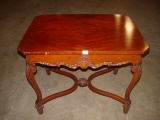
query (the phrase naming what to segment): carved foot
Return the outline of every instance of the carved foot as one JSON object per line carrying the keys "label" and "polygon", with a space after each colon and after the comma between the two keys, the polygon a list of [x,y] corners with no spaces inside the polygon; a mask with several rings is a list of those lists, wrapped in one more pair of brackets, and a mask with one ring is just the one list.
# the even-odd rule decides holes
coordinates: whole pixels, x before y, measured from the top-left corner
{"label": "carved foot", "polygon": [[113,73],[114,74],[116,75],[118,72],[118,68],[114,68]]}
{"label": "carved foot", "polygon": [[123,113],[127,114],[131,105],[131,102],[125,102],[123,106]]}
{"label": "carved foot", "polygon": [[43,106],[42,105],[38,105],[36,102],[35,106],[39,114],[43,114]]}
{"label": "carved foot", "polygon": [[49,68],[45,68],[47,75],[50,75],[51,74],[51,70]]}
{"label": "carved foot", "polygon": [[86,87],[88,83],[88,80],[84,78],[80,78],[78,81],[78,85],[81,87]]}

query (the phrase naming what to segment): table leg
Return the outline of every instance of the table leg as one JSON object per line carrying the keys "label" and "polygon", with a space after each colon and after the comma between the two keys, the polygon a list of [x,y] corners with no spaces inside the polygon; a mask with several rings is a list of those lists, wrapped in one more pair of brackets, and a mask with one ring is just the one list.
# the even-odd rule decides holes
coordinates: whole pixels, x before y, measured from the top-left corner
{"label": "table leg", "polygon": [[35,91],[37,95],[37,100],[35,101],[35,105],[39,114],[42,114],[43,112],[42,96],[42,94],[38,85],[35,79],[34,74],[37,70],[36,66],[32,65],[27,65],[26,70],[26,74],[28,81],[31,85]]}
{"label": "table leg", "polygon": [[116,75],[118,72],[118,67],[116,67],[115,69],[114,67],[113,73]]}
{"label": "table leg", "polygon": [[133,73],[133,77],[127,89],[126,88],[125,97],[123,108],[123,112],[126,113],[127,113],[129,109],[131,104],[130,95],[130,94],[132,90],[139,80],[139,79],[141,75],[142,69],[141,70],[141,65],[139,64],[134,64],[131,66],[131,70]]}
{"label": "table leg", "polygon": [[49,68],[45,67],[45,68],[47,75],[50,75],[51,74],[51,70]]}
{"label": "table leg", "polygon": [[130,94],[132,90],[138,81],[141,74],[141,67],[140,62],[141,64],[141,58],[135,58],[133,62],[132,63],[131,70],[133,73],[133,77],[129,85],[126,90],[124,98],[115,94],[105,91],[99,89],[93,86],[91,82],[94,78],[100,75],[106,74],[107,73],[113,71],[114,74],[117,74],[118,70],[118,66],[128,63],[129,62],[124,62],[120,64],[116,64],[115,66],[112,66],[107,69],[100,71],[97,72],[90,75],[88,79],[82,78],[81,78],[78,80],[76,76],[72,74],[65,71],[62,71],[58,69],[55,69],[50,66],[46,66],[45,65],[47,74],[50,75],[51,73],[51,71],[69,77],[74,81],[74,85],[70,88],[66,90],[50,95],[42,99],[42,94],[40,89],[34,77],[34,74],[37,70],[34,60],[33,62],[28,56],[27,61],[27,67],[26,72],[27,78],[29,82],[35,91],[37,95],[36,106],[38,113],[41,114],[43,113],[43,105],[49,101],[56,98],[69,94],[77,89],[78,86],[83,87],[84,87],[88,86],[90,90],[96,93],[104,96],[109,97],[118,101],[122,103],[123,105],[123,112],[126,113],[127,113],[131,105]]}

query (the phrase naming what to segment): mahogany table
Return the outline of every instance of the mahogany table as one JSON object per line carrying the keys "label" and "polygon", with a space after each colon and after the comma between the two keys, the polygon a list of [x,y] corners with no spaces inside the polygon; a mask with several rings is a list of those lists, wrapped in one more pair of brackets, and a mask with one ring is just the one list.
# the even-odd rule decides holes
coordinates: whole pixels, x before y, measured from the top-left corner
{"label": "mahogany table", "polygon": [[[43,114],[43,105],[49,101],[56,98],[66,95],[76,90],[78,86],[83,87],[88,86],[90,90],[98,94],[117,100],[123,104],[123,112],[127,113],[131,105],[130,94],[132,90],[136,84],[139,80],[141,73],[141,63],[142,55],[146,53],[149,49],[149,47],[145,40],[137,28],[129,17],[124,15],[116,14],[74,14],[62,15],[43,15],[35,17],[25,34],[18,47],[19,52],[26,56],[26,72],[27,78],[29,82],[37,94],[36,107],[39,114]],[[133,73],[133,77],[125,92],[125,96],[123,97],[117,95],[106,91],[101,90],[92,85],[91,81],[96,77],[111,71],[115,74],[118,72],[118,67],[126,64],[131,65],[131,70]],[[74,85],[70,88],[64,91],[56,93],[42,99],[42,94],[40,89],[34,77],[34,73],[35,73],[37,69],[37,64],[45,68],[48,75],[51,74],[51,71],[69,77],[74,81]],[[79,79],[74,75],[68,72],[57,69],[62,66],[67,67],[71,69],[85,69],[90,68],[95,69],[103,67],[101,66],[106,66],[106,69],[102,69],[102,70],[90,75],[88,79],[82,78]]]}

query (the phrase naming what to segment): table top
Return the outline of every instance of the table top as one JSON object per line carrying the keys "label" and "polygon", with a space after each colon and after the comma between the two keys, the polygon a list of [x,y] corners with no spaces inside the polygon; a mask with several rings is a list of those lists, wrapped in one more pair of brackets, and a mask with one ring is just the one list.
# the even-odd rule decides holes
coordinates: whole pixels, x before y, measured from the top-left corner
{"label": "table top", "polygon": [[25,55],[44,55],[49,54],[47,55],[63,54],[67,55],[68,54],[109,54],[144,54],[149,48],[149,47],[144,38],[130,18],[126,16],[118,14],[58,14],[54,15],[41,15],[34,18],[32,22],[21,41],[18,47],[18,51]]}

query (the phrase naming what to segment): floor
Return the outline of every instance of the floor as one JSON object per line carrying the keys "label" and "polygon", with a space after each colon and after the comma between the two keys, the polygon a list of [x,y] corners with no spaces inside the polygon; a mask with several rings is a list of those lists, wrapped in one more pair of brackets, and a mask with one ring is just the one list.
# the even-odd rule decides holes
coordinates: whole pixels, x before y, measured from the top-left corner
{"label": "floor", "polygon": [[[50,119],[59,120],[132,120],[160,120],[160,53],[159,48],[160,50],[160,1],[158,0],[109,0],[8,0],[10,1],[2,0],[0,2],[0,77],[1,75],[0,84],[0,120],[52,120]],[[128,114],[123,114],[122,109],[122,104],[109,98],[98,95],[90,91],[87,87],[83,88],[79,88],[72,94],[54,100],[44,105],[44,114],[39,116],[34,106],[34,101],[37,99],[34,91],[26,80],[25,71],[25,59],[17,53],[17,46],[29,25],[34,17],[41,14],[80,14],[78,13],[91,14],[112,14],[117,13],[130,16],[131,18],[139,29],[150,46],[150,51],[147,55],[143,57],[143,61],[142,65],[143,71],[140,81],[133,90],[131,95],[132,105]],[[115,76],[112,73],[100,76],[94,80],[93,84],[97,85],[98,88],[102,88],[104,90],[111,91],[122,96],[124,95],[124,91],[130,81],[132,76],[129,66],[119,69],[119,73]],[[57,91],[63,90],[71,86],[72,82],[69,78],[58,75],[54,73],[49,76],[46,75],[44,69],[38,67],[38,71],[36,75],[37,81],[42,90],[43,95],[46,96]],[[93,71],[84,72],[79,70],[74,72],[78,77],[88,77]]]}

